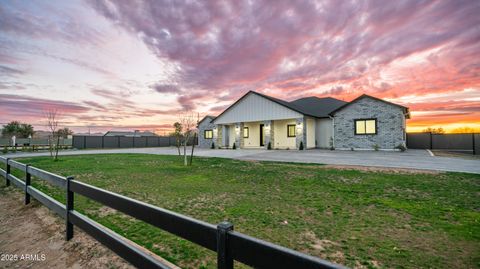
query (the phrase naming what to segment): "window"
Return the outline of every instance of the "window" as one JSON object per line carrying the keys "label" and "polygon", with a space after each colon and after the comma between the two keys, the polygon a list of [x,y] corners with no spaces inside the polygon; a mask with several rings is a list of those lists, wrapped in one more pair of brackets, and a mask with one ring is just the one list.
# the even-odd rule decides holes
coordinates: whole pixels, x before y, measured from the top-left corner
{"label": "window", "polygon": [[244,127],[243,132],[243,138],[248,138],[249,136],[249,127]]}
{"label": "window", "polygon": [[207,139],[212,139],[213,137],[213,130],[205,130],[204,133],[204,138]]}
{"label": "window", "polygon": [[295,137],[296,135],[296,125],[287,125],[287,137]]}
{"label": "window", "polygon": [[355,135],[359,135],[376,134],[377,132],[377,125],[376,127],[377,120],[375,119],[358,119],[360,120],[355,120]]}

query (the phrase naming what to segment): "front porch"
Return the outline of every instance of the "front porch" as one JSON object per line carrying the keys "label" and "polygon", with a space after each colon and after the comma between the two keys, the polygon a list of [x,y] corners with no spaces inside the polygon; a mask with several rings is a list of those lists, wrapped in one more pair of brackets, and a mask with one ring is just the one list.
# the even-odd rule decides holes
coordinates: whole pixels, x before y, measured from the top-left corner
{"label": "front porch", "polygon": [[217,145],[222,148],[234,148],[253,149],[300,149],[302,143],[303,149],[315,148],[315,120],[304,117],[300,118],[275,120],[259,121],[244,122],[221,124],[215,125],[213,134],[213,138]]}

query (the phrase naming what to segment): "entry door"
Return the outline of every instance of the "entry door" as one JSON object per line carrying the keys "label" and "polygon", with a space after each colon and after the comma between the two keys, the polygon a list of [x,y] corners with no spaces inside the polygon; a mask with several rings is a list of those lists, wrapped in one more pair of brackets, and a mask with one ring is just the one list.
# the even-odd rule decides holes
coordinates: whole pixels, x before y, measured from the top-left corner
{"label": "entry door", "polygon": [[230,126],[225,126],[224,131],[224,143],[223,147],[224,146],[228,147],[229,146],[230,134]]}
{"label": "entry door", "polygon": [[264,136],[264,124],[260,124],[260,146],[264,146],[265,139]]}

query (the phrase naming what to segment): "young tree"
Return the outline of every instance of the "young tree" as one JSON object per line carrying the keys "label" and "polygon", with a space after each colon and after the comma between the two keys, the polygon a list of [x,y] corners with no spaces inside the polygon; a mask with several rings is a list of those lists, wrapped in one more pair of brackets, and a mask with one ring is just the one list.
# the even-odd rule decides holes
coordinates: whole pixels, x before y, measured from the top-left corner
{"label": "young tree", "polygon": [[20,132],[20,137],[24,138],[28,138],[32,136],[35,132],[34,133],[34,129],[32,125],[23,123],[24,124],[21,124],[19,132]]}
{"label": "young tree", "polygon": [[8,137],[10,138],[14,136],[18,137],[19,138],[27,138],[30,136],[34,134],[34,129],[32,125],[24,123],[20,123],[19,121],[13,121],[5,125],[3,125],[2,134],[4,137]]}
{"label": "young tree", "polygon": [[173,136],[175,137],[176,141],[176,145],[178,152],[179,157],[181,154],[180,150],[182,134],[182,130],[183,128],[180,122],[175,122],[173,126],[174,126],[174,131]]}
{"label": "young tree", "polygon": [[183,145],[184,165],[187,166],[188,164],[187,149],[187,145],[190,138],[193,135],[195,126],[194,113],[188,110],[187,110],[180,114],[179,121],[182,127]]}
{"label": "young tree", "polygon": [[57,132],[58,136],[65,139],[68,138],[69,135],[73,135],[74,132],[73,131],[66,127],[63,128],[58,130]]}
{"label": "young tree", "polygon": [[423,132],[425,132],[435,134],[444,134],[445,132],[445,131],[442,127],[438,128],[433,128],[429,127],[423,130]]}
{"label": "young tree", "polygon": [[58,146],[60,137],[57,130],[58,126],[58,118],[59,118],[57,110],[47,110],[49,111],[45,112],[45,116],[47,120],[47,125],[50,132],[49,141],[49,146],[50,156],[54,158],[55,161],[58,160]]}

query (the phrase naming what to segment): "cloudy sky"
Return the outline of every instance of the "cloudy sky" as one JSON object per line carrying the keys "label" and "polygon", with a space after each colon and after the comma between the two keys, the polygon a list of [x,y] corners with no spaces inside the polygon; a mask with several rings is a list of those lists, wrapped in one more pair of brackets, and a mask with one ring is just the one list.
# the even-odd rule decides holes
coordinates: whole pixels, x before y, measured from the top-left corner
{"label": "cloudy sky", "polygon": [[44,122],[44,111],[55,108],[62,112],[62,124],[79,132],[127,128],[155,130],[160,133],[166,132],[182,110],[189,109],[202,115],[217,114],[250,89],[288,100],[306,96],[330,96],[348,101],[363,93],[386,99],[410,107],[412,118],[408,123],[408,131],[418,131],[428,126],[450,128],[466,126],[480,127],[480,1],[382,1],[173,1],[94,0],[90,1],[0,1],[0,123],[17,120],[33,123],[40,130]]}

